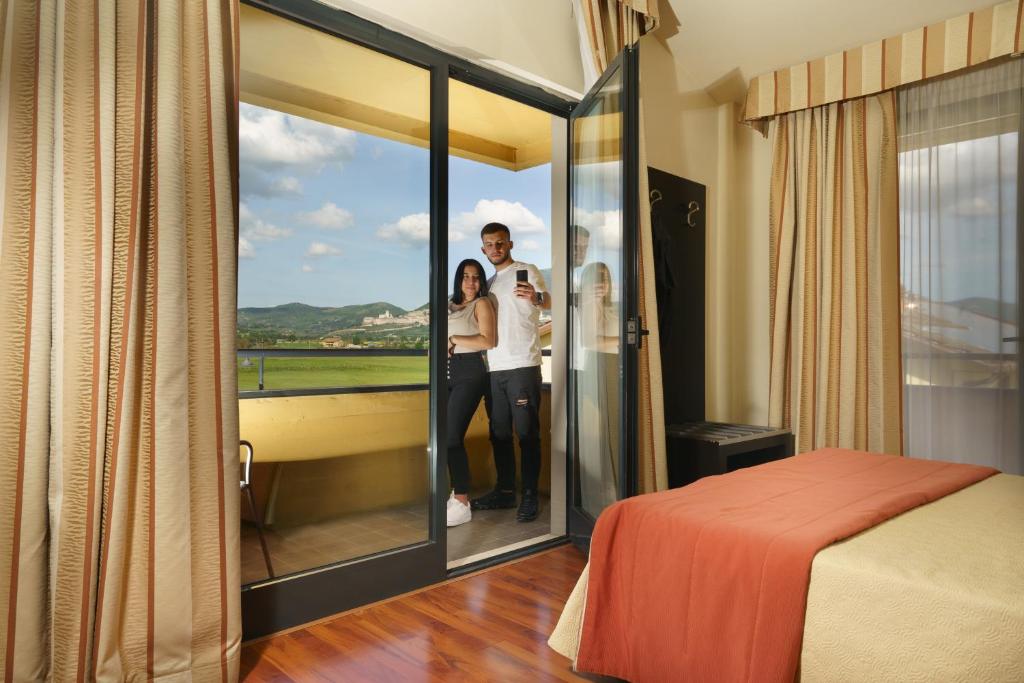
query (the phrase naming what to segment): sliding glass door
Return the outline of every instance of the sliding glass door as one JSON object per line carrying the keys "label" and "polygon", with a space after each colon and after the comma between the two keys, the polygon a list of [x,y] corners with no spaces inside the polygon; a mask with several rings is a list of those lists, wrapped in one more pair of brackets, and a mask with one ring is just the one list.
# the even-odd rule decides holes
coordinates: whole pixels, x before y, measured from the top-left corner
{"label": "sliding glass door", "polygon": [[[240,9],[241,38],[238,365],[242,509],[241,548],[243,632],[250,639],[443,580],[447,576],[445,506],[449,488],[446,464],[448,243],[463,235],[449,232],[449,154],[516,165],[540,164],[503,138],[495,145],[488,132],[501,127],[486,111],[450,134],[449,84],[491,86],[551,115],[566,116],[570,103],[452,57],[406,37],[314,0],[247,0]],[[543,119],[545,137],[550,138],[550,118]],[[479,226],[460,226],[471,235]]]}
{"label": "sliding glass door", "polygon": [[445,354],[431,351],[445,348],[446,224],[446,112],[433,103],[447,100],[448,69],[427,59],[401,59],[257,8],[240,8],[241,42],[239,298],[239,434],[246,443],[241,537],[244,635],[250,638],[441,580],[445,575],[441,464],[435,444],[444,443]]}

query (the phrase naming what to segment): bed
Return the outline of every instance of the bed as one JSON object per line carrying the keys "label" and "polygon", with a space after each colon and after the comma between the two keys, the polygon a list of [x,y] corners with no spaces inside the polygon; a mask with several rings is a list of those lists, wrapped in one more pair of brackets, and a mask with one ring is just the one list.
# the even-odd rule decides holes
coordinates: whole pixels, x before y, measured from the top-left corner
{"label": "bed", "polygon": [[[791,657],[760,660],[751,653],[758,648],[735,635],[744,632],[734,617],[745,601],[773,599],[727,583],[716,596],[696,595],[721,613],[702,613],[691,605],[680,610],[680,596],[701,583],[676,555],[665,551],[666,536],[636,531],[657,525],[658,508],[686,514],[687,489],[638,497],[632,516],[610,515],[616,529],[603,535],[612,543],[602,547],[600,531],[606,520],[599,520],[589,563],[567,603],[549,644],[581,670],[638,680],[965,681],[1024,681],[1024,478],[979,469],[958,471],[963,475],[930,501],[904,501],[902,510],[882,521],[869,520],[859,532],[844,537],[810,556],[808,577],[781,588],[799,596],[795,648]],[[848,454],[857,458],[892,458],[863,453],[830,451],[804,455],[752,469],[782,467],[775,474],[784,478],[803,460]],[[786,620],[786,602],[782,607],[752,612],[755,621]],[[742,471],[708,479],[697,490],[729,485],[730,478],[744,480]],[[736,552],[725,548],[722,568],[710,569],[728,577],[738,563]],[[767,561],[761,568],[759,590],[773,592]],[[788,646],[769,634],[769,650],[785,651]],[[930,462],[903,458],[900,467]],[[683,650],[706,649],[703,659]],[[701,619],[680,620],[680,615],[704,614]],[[595,565],[603,580],[591,583]],[[729,668],[737,656],[744,659],[743,666]],[[637,570],[639,564],[656,567],[653,572]],[[640,526],[631,527],[622,520],[631,518]],[[616,650],[612,656],[603,656],[601,649]],[[641,540],[626,543],[625,534]],[[638,499],[653,498],[653,507]]]}

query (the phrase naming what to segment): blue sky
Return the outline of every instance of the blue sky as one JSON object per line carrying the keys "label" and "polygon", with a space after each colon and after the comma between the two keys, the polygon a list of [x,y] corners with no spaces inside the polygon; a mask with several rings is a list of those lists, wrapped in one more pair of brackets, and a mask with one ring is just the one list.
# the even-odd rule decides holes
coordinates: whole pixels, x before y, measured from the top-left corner
{"label": "blue sky", "polygon": [[[240,180],[239,307],[272,306],[296,301],[317,306],[338,306],[386,301],[410,310],[427,302],[429,265],[429,195],[428,150],[242,103],[240,125]],[[449,259],[451,270],[462,258],[473,257],[484,262],[479,246],[479,227],[496,219],[512,227],[516,258],[550,268],[550,165],[514,172],[450,156],[449,177]]]}
{"label": "blue sky", "polygon": [[901,277],[903,286],[912,292],[936,301],[955,301],[971,297],[987,298],[1009,302],[1016,302],[1018,269],[1016,244],[1017,198],[1017,133],[999,135],[922,148],[900,153],[901,251]]}

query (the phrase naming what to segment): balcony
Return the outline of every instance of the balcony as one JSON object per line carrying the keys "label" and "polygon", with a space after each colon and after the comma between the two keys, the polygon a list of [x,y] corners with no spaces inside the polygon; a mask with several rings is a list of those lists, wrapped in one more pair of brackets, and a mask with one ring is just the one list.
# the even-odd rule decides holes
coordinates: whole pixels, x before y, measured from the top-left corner
{"label": "balcony", "polygon": [[[238,351],[240,437],[254,444],[253,486],[276,576],[283,576],[426,540],[428,531],[429,460],[427,456],[429,413],[428,359],[426,350],[370,349],[247,349]],[[449,561],[549,533],[545,515],[534,524],[504,524],[498,513],[448,531]],[[481,403],[466,436],[474,492],[490,490],[495,482],[486,415]],[[243,499],[242,585],[269,578],[252,516]],[[550,493],[550,385],[545,383],[542,398],[542,496]]]}

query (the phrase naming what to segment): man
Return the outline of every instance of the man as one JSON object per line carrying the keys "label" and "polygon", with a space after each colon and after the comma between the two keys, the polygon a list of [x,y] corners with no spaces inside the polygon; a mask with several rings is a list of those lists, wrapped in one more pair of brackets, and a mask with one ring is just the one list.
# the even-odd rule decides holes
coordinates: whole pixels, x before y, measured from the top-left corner
{"label": "man", "polygon": [[573,225],[574,240],[573,259],[574,270],[582,267],[586,261],[587,254],[590,240],[590,233],[585,227],[578,225]]}
{"label": "man", "polygon": [[[522,498],[517,513],[517,522],[531,522],[539,515],[538,485],[541,461],[540,423],[541,385],[541,350],[538,326],[540,309],[551,309],[551,299],[540,271],[534,265],[515,261],[511,254],[513,244],[508,227],[500,223],[488,223],[481,231],[482,251],[497,271],[487,284],[492,300],[496,302],[497,324],[497,346],[487,351],[490,374],[490,398],[487,404],[490,421],[490,433],[498,483],[493,491],[470,502],[473,511],[515,507],[515,467],[513,433],[518,437],[521,455]],[[526,281],[517,278],[517,271],[526,271]]]}

